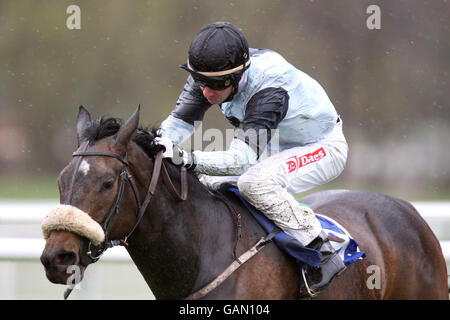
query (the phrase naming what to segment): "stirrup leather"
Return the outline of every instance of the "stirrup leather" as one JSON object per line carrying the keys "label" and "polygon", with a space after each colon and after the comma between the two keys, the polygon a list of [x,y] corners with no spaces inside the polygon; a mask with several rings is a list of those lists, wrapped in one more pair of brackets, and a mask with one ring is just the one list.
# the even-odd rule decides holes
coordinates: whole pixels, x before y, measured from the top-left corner
{"label": "stirrup leather", "polygon": [[302,278],[303,276],[303,281],[305,285],[308,295],[312,298],[314,298],[318,296],[320,292],[321,291],[317,291],[313,290],[310,288],[306,279],[305,272],[305,267],[301,268]]}

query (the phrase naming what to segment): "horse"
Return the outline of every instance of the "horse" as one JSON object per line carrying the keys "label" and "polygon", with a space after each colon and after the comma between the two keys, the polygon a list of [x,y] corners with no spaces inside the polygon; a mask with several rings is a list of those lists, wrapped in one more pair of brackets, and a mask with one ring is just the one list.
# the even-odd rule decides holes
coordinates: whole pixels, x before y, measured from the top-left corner
{"label": "horse", "polygon": [[[46,243],[40,259],[45,268],[47,279],[56,284],[67,284],[70,274],[66,272],[69,266],[78,266],[82,276],[87,266],[98,260],[100,255],[107,247],[106,242],[124,245],[156,299],[187,299],[212,282],[241,256],[267,235],[238,198],[233,194],[213,191],[204,186],[193,172],[186,172],[160,156],[162,147],[155,142],[156,130],[149,131],[138,126],[140,108],[122,125],[118,119],[102,117],[94,121],[86,109],[80,105],[77,122],[78,149],[69,163],[58,176],[60,203],[78,213],[73,216],[88,222],[78,222],[80,228],[97,227],[92,233],[98,235],[104,233],[104,237],[96,238],[86,233],[55,222],[53,227],[47,227]],[[314,193],[300,199],[318,213],[332,218],[346,228],[366,254],[366,258],[351,265],[314,299],[449,299],[446,265],[439,242],[429,227],[412,205],[406,201],[368,190],[329,190]],[[302,284],[297,261],[278,248],[273,242],[268,241],[254,255],[212,289],[197,298],[203,299],[276,300],[298,300]],[[378,285],[370,285],[374,276],[378,277]]]}

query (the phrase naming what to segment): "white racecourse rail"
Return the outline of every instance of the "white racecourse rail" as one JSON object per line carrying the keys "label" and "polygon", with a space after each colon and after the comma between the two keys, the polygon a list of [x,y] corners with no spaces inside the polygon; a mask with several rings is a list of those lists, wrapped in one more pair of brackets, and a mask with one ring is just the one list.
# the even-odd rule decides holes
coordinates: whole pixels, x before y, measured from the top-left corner
{"label": "white racecourse rail", "polygon": [[[17,202],[0,200],[0,284],[0,299],[61,299],[64,287],[52,285],[45,279],[43,267],[40,265],[39,258],[45,244],[40,231],[40,223],[50,209],[58,205],[58,201],[25,201]],[[108,250],[98,263],[87,269],[86,275],[82,283],[88,282],[84,289],[74,291],[71,298],[86,299],[150,299],[154,298],[125,249],[121,247],[116,247]],[[450,202],[411,202],[427,222],[440,241],[442,250],[447,262],[447,267],[450,272]],[[46,294],[43,288],[52,287],[52,293]],[[28,273],[33,273],[28,278],[26,277]],[[25,282],[19,285],[15,282]],[[40,295],[35,295],[38,290]]]}
{"label": "white racecourse rail", "polygon": [[[40,224],[43,219],[49,210],[58,205],[58,202],[54,201],[45,202],[41,201],[26,201],[22,202],[4,201],[0,203],[0,260],[22,260],[35,259],[39,257],[44,247],[44,241],[40,235]],[[424,218],[433,230],[440,241],[442,249],[447,261],[450,262],[450,201],[446,202],[411,202],[414,206]],[[102,258],[102,260],[111,261],[129,261],[130,257],[124,248],[120,247],[116,247],[108,250]],[[16,230],[20,234],[20,227],[31,229],[25,235],[19,236],[13,234]],[[17,228],[10,228],[15,225]]]}

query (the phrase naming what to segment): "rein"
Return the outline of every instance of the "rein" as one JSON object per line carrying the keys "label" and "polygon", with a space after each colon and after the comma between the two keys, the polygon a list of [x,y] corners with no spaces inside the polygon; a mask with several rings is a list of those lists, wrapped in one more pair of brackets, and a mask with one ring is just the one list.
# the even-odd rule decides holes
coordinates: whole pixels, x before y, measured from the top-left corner
{"label": "rein", "polygon": [[[75,174],[78,170],[83,156],[102,156],[114,158],[122,162],[123,165],[121,170],[118,191],[116,197],[108,215],[105,220],[101,225],[105,233],[105,240],[103,245],[98,246],[95,254],[93,253],[91,240],[89,243],[88,250],[86,253],[93,263],[99,260],[100,258],[107,249],[116,246],[128,246],[127,240],[133,233],[143,217],[151,199],[155,192],[159,177],[162,171],[162,176],[170,191],[176,198],[183,201],[187,199],[188,190],[187,171],[186,167],[181,167],[181,193],[179,193],[173,184],[166,167],[162,160],[164,151],[158,152],[155,157],[154,166],[150,183],[145,198],[141,204],[136,184],[128,170],[129,165],[126,153],[124,158],[114,153],[102,152],[87,152],[87,144],[83,150],[72,154],[73,157],[82,157],[77,162],[69,192],[69,205],[72,199],[73,187]],[[119,211],[120,202],[123,196],[126,180],[130,184],[136,200],[138,213],[134,226],[122,240],[107,240],[108,229],[114,217]],[[272,232],[265,237],[260,239],[255,245],[240,256],[233,261],[223,272],[207,285],[185,298],[187,300],[200,299],[216,288],[222,283],[235,271],[247,261],[259,252],[264,246],[270,242],[277,232]],[[68,288],[64,294],[64,298],[67,299],[73,288]],[[238,221],[238,227],[240,230],[240,218]]]}
{"label": "rein", "polygon": [[187,175],[186,168],[181,168],[181,195],[175,188],[168,174],[166,167],[162,161],[163,157],[163,151],[160,151],[155,157],[153,172],[149,186],[145,197],[142,203],[141,203],[135,182],[128,170],[129,162],[128,164],[127,153],[122,157],[114,153],[102,152],[92,152],[83,151],[79,152],[75,152],[71,155],[75,157],[94,156],[104,156],[114,158],[122,162],[123,166],[121,170],[118,190],[117,195],[108,215],[105,220],[101,225],[105,233],[105,238],[107,238],[109,227],[114,217],[119,211],[120,202],[122,198],[125,187],[125,183],[127,180],[133,191],[137,205],[137,218],[133,227],[123,239],[119,240],[105,240],[105,244],[94,256],[91,247],[91,241],[89,244],[89,250],[87,254],[95,263],[107,249],[119,245],[128,246],[127,240],[133,233],[143,217],[150,201],[156,190],[156,188],[162,168],[163,178],[166,183],[174,195],[181,200],[186,200],[188,191]]}

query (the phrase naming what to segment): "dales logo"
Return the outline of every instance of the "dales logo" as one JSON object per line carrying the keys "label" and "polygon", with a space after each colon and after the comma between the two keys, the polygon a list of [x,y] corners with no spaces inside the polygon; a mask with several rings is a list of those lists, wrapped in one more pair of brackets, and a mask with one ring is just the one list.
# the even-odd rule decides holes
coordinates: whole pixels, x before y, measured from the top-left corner
{"label": "dales logo", "polygon": [[288,158],[286,163],[288,166],[288,173],[290,173],[297,170],[302,167],[311,163],[316,162],[320,160],[326,156],[326,153],[322,146],[321,148],[311,153],[305,155],[299,156],[293,156],[289,158]]}

